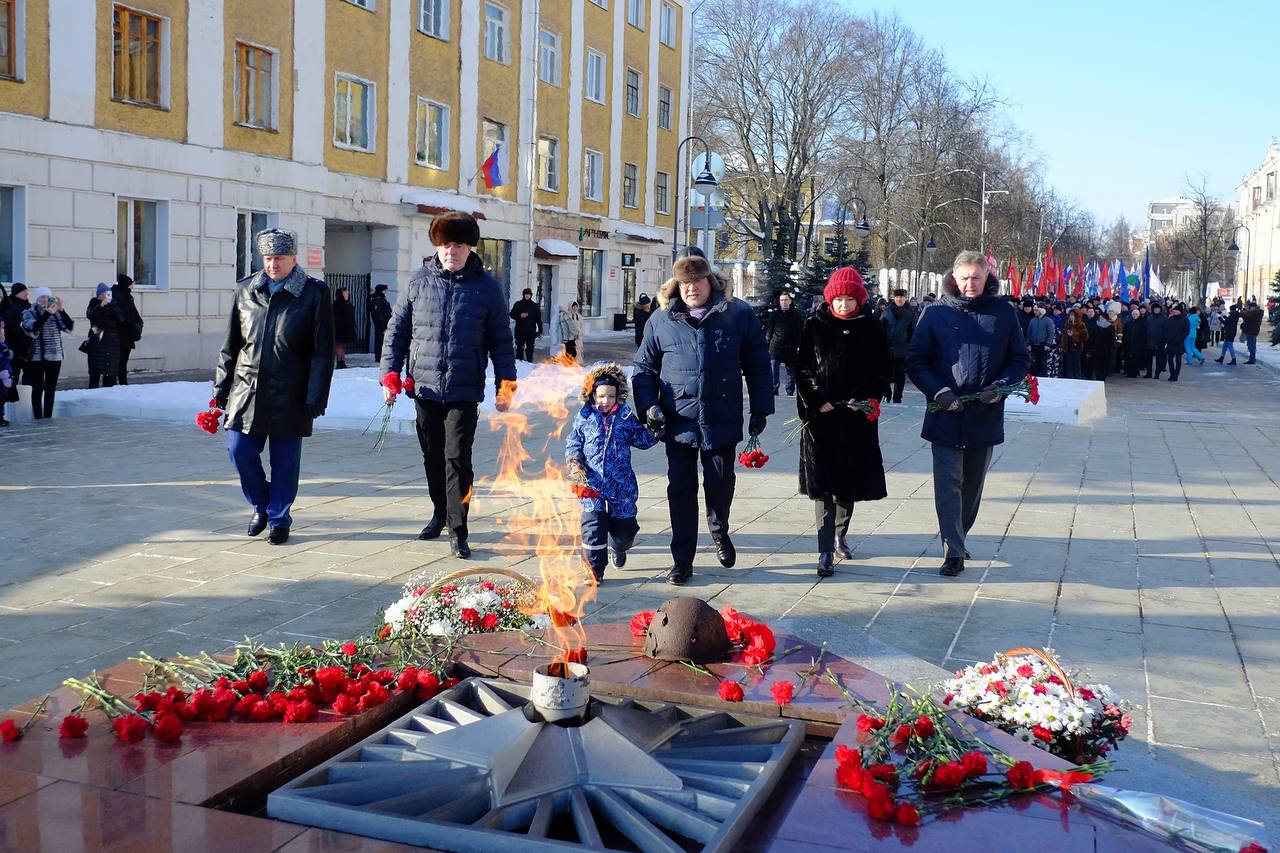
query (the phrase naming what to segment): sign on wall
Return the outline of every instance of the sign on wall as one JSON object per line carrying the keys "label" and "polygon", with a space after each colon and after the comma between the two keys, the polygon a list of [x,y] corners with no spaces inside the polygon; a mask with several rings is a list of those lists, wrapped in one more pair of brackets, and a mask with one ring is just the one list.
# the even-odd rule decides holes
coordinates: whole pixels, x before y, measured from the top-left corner
{"label": "sign on wall", "polygon": [[325,251],[323,247],[308,247],[306,251],[305,262],[304,266],[308,269],[320,269],[324,267],[325,263]]}
{"label": "sign on wall", "polygon": [[621,255],[621,265],[624,269],[636,266],[636,257],[635,253],[622,252]]}

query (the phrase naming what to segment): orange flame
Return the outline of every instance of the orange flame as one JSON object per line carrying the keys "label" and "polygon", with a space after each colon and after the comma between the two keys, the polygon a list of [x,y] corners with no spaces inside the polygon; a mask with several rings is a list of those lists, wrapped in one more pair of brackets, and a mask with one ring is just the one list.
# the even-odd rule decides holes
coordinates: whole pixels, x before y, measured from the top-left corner
{"label": "orange flame", "polygon": [[580,624],[585,608],[595,595],[595,588],[581,555],[580,503],[573,495],[563,467],[553,461],[563,455],[562,437],[571,417],[565,398],[579,394],[584,372],[571,358],[557,358],[539,365],[521,381],[507,412],[494,414],[489,420],[492,428],[503,433],[497,473],[491,484],[492,496],[509,500],[512,506],[498,523],[507,529],[502,543],[518,554],[527,554],[532,550],[540,582],[532,611],[549,614],[557,643],[565,652],[563,658],[580,662],[585,656],[585,634]]}

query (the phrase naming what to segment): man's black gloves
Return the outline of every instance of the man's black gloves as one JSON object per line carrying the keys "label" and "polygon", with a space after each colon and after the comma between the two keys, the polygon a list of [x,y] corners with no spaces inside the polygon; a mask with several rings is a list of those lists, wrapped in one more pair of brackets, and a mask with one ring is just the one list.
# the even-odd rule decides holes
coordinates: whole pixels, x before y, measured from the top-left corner
{"label": "man's black gloves", "polygon": [[649,407],[645,414],[645,426],[656,439],[660,440],[664,437],[666,428],[665,416],[659,406],[654,405]]}
{"label": "man's black gloves", "polygon": [[942,391],[935,397],[935,401],[943,411],[947,411],[958,412],[964,410],[964,405],[953,391],[947,389]]}
{"label": "man's black gloves", "polygon": [[767,420],[767,415],[753,412],[750,416],[748,430],[750,436],[758,436],[765,428]]}

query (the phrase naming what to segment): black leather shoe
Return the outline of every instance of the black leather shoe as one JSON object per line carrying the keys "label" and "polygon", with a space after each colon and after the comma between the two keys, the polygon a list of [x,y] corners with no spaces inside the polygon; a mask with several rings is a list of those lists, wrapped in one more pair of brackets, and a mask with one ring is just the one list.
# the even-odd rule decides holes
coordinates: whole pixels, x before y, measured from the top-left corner
{"label": "black leather shoe", "polygon": [[843,560],[850,560],[854,557],[852,551],[848,544],[845,536],[841,536],[837,538],[836,547],[836,552]]}
{"label": "black leather shoe", "polygon": [[258,512],[255,511],[251,517],[246,532],[248,536],[255,537],[261,534],[268,524],[268,519],[266,513]]}
{"label": "black leather shoe", "polygon": [[966,549],[964,553],[964,559],[967,560],[971,559],[970,553]]}
{"label": "black leather shoe", "polygon": [[819,554],[817,569],[817,573],[818,577],[823,578],[834,576],[834,556],[832,552],[824,552]]}
{"label": "black leather shoe", "polygon": [[692,567],[688,565],[683,565],[677,564],[670,569],[667,576],[667,581],[670,585],[679,586],[684,586],[693,574]]}
{"label": "black leather shoe", "polygon": [[289,538],[290,530],[289,526],[281,525],[271,527],[268,536],[269,543],[273,545],[281,545],[287,542]]}
{"label": "black leather shoe", "polygon": [[450,546],[451,554],[461,559],[469,559],[472,555],[465,535],[458,535],[450,532]]}
{"label": "black leather shoe", "polygon": [[444,527],[444,521],[438,516],[434,516],[422,530],[417,538],[420,540],[431,540],[439,537]]}
{"label": "black leather shoe", "polygon": [[610,549],[610,554],[613,565],[617,568],[625,567],[627,555],[626,551],[622,550]]}
{"label": "black leather shoe", "polygon": [[726,568],[730,568],[734,566],[736,562],[736,550],[727,533],[715,539],[714,542],[718,559],[721,565]]}
{"label": "black leather shoe", "polygon": [[946,558],[940,570],[939,575],[947,577],[953,577],[957,576],[965,570],[963,558],[953,557],[951,558]]}

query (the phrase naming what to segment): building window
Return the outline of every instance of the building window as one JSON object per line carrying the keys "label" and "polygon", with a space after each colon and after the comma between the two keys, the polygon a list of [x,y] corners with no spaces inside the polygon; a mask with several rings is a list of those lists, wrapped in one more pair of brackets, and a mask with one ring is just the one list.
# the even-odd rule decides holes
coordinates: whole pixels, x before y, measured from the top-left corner
{"label": "building window", "polygon": [[655,192],[655,209],[658,214],[669,214],[670,210],[669,199],[670,175],[665,172],[659,171],[656,173]]}
{"label": "building window", "polygon": [[161,287],[165,284],[160,275],[167,263],[167,220],[167,203],[142,200],[120,198],[117,203],[117,273],[131,277],[137,286],[152,287]]}
{"label": "building window", "polygon": [[627,23],[640,29],[644,29],[645,0],[627,0]]}
{"label": "building window", "polygon": [[237,66],[235,96],[236,102],[236,122],[244,126],[275,131],[275,85],[274,81],[275,55],[269,50],[236,41],[235,45]]}
{"label": "building window", "polygon": [[425,35],[444,40],[448,40],[448,33],[449,29],[448,14],[449,9],[448,0],[420,0],[419,18],[418,29]]}
{"label": "building window", "polygon": [[482,159],[486,159],[501,145],[505,144],[507,140],[507,130],[504,124],[485,118],[482,122],[482,136],[483,142]]}
{"label": "building window", "polygon": [[591,2],[601,8],[606,9],[608,8],[608,0],[591,0]]}
{"label": "building window", "polygon": [[579,259],[578,294],[577,299],[582,316],[599,316],[602,311],[603,285],[605,251],[590,249],[581,249]]}
{"label": "building window", "polygon": [[415,159],[419,165],[440,169],[448,169],[448,107],[419,97],[417,102]]}
{"label": "building window", "polygon": [[664,45],[673,49],[676,45],[676,9],[671,3],[663,2],[660,11],[660,42]]}
{"label": "building window", "polygon": [[628,68],[626,72],[626,110],[629,115],[637,117],[641,115],[641,75],[638,71]]}
{"label": "building window", "polygon": [[24,263],[20,246],[25,237],[25,227],[23,223],[23,212],[20,208],[22,189],[8,186],[0,186],[0,284],[7,286],[18,280],[18,275]]}
{"label": "building window", "polygon": [[262,256],[257,251],[255,238],[258,233],[269,228],[275,227],[278,222],[278,215],[261,211],[237,211],[237,279],[241,279],[263,268]]}
{"label": "building window", "polygon": [[1276,196],[1277,172],[1271,172],[1266,175],[1266,185],[1265,198],[1268,203],[1274,200]]}
{"label": "building window", "polygon": [[550,137],[541,136],[538,141],[538,182],[539,188],[551,192],[559,192],[559,176],[560,170],[558,140]]}
{"label": "building window", "polygon": [[560,85],[560,51],[561,39],[559,35],[543,29],[539,33],[539,80],[555,87]]}
{"label": "building window", "polygon": [[165,62],[162,40],[162,22],[160,18],[116,5],[113,9],[113,84],[112,95],[113,99],[154,106],[164,106],[165,87],[163,77]]}
{"label": "building window", "polygon": [[1251,210],[1257,210],[1262,204],[1262,186],[1256,186],[1252,188]]}
{"label": "building window", "polygon": [[665,130],[671,130],[672,126],[672,90],[664,86],[659,86],[658,115],[658,127]]}
{"label": "building window", "polygon": [[606,79],[606,60],[604,54],[588,48],[586,60],[586,76],[584,93],[587,99],[601,104],[605,103]]}
{"label": "building window", "polygon": [[486,59],[506,64],[510,63],[508,43],[509,34],[508,21],[508,10],[499,4],[491,2],[484,2],[484,55]]}
{"label": "building window", "polygon": [[351,4],[367,10],[374,11],[375,9],[375,0],[346,0]]}
{"label": "building window", "polygon": [[623,176],[622,201],[623,206],[627,208],[637,208],[638,180],[638,168],[636,164],[626,163],[624,166]]}
{"label": "building window", "polygon": [[487,239],[482,239],[476,249],[476,253],[480,256],[484,269],[497,280],[503,289],[505,302],[511,303],[510,292],[512,242],[507,240]]}
{"label": "building window", "polygon": [[603,201],[603,153],[587,149],[584,154],[583,185],[583,193],[585,198],[592,201]]}
{"label": "building window", "polygon": [[18,30],[20,23],[17,18],[17,0],[0,0],[0,77],[14,78],[18,76],[17,60],[18,54]]}
{"label": "building window", "polygon": [[338,147],[369,152],[373,151],[374,129],[374,106],[373,93],[375,84],[339,73],[335,78],[334,124],[334,145]]}

